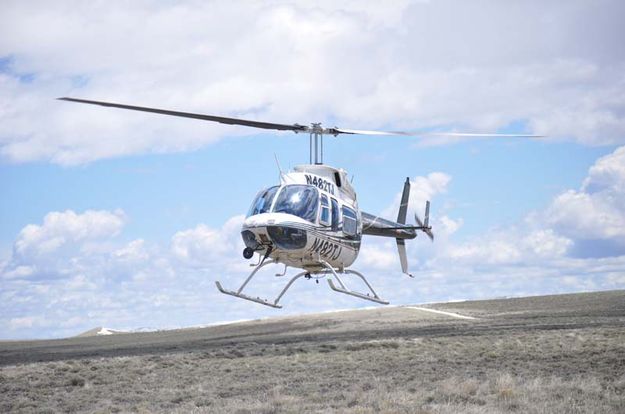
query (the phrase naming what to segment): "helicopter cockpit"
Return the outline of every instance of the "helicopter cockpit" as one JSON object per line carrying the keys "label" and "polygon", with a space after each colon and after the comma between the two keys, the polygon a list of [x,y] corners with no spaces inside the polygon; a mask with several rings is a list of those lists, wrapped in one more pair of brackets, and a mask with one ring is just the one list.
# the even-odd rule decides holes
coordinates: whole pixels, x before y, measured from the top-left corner
{"label": "helicopter cockpit", "polygon": [[319,193],[316,187],[305,185],[293,184],[281,187],[275,186],[259,192],[257,196],[253,202],[247,217],[259,214],[272,212],[275,213],[284,213],[294,215],[310,222],[316,223],[319,198]]}

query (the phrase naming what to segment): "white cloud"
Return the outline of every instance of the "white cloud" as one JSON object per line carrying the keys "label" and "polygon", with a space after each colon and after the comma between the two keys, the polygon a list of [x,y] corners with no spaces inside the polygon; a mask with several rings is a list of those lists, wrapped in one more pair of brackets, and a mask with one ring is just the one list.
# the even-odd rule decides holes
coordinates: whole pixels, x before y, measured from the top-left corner
{"label": "white cloud", "polygon": [[538,218],[561,234],[576,241],[576,254],[580,256],[601,256],[625,254],[625,146],[616,149],[613,153],[601,158],[590,168],[588,176],[579,190],[569,190],[556,197],[543,215]]}
{"label": "white cloud", "polygon": [[566,238],[558,235],[551,229],[537,229],[530,231],[523,229],[510,228],[503,231],[492,232],[473,238],[469,242],[459,243],[449,242],[439,250],[434,260],[438,266],[449,262],[468,265],[501,265],[518,264],[522,265],[542,263],[546,260],[562,258],[566,256],[573,242]]}
{"label": "white cloud", "polygon": [[113,252],[112,255],[117,258],[123,261],[132,262],[138,262],[143,261],[149,258],[149,254],[146,250],[145,245],[145,241],[142,239],[138,239],[132,241],[125,246]]}
{"label": "white cloud", "polygon": [[[554,262],[579,258],[620,256],[625,255],[625,208],[625,147],[619,147],[611,154],[601,158],[593,165],[579,190],[567,190],[558,195],[541,211],[530,213],[521,223],[501,229],[493,230],[461,242],[456,241],[448,237],[438,238],[436,247],[425,251],[433,257],[428,259],[429,266],[435,269],[450,262],[474,266],[491,266],[516,265],[520,266],[533,265],[551,266]],[[456,226],[443,224],[450,219],[444,216],[434,227],[435,234],[438,227],[454,231]]]}
{"label": "white cloud", "polygon": [[[436,195],[447,192],[447,187],[452,178],[448,175],[441,172],[433,172],[425,176],[418,176],[410,180],[411,185],[408,206],[408,221],[416,213],[422,220],[426,201],[431,201]],[[401,201],[402,191],[396,194],[391,205],[384,209],[381,215],[388,218],[396,219]]]}
{"label": "white cloud", "polygon": [[[242,216],[234,216],[219,229],[213,229],[203,224],[174,234],[170,246],[153,245],[141,239],[124,242],[121,237],[126,218],[122,211],[87,211],[81,213],[70,211],[48,213],[41,224],[28,224],[16,237],[12,255],[0,268],[2,287],[0,293],[0,331],[5,338],[26,337],[42,337],[72,335],[95,326],[108,326],[134,328],[145,326],[173,327],[190,325],[231,318],[220,315],[225,308],[227,314],[237,315],[245,308],[239,301],[227,301],[215,288],[214,281],[220,279],[227,284],[241,283],[250,268],[241,257],[242,243],[239,235]],[[254,287],[259,293],[266,292],[275,285]]]}
{"label": "white cloud", "polygon": [[98,248],[102,242],[119,234],[126,220],[123,210],[117,210],[113,212],[88,210],[80,215],[71,210],[62,212],[51,212],[45,216],[41,225],[35,224],[29,224],[21,230],[14,243],[11,261],[4,269],[3,274],[4,278],[29,277],[38,272],[33,269],[38,269],[39,273],[48,269],[55,269],[54,274],[61,269],[67,270],[73,261],[72,257],[79,256],[81,250],[85,253]]}
{"label": "white cloud", "polygon": [[545,259],[562,257],[567,254],[573,243],[570,239],[558,235],[551,229],[537,229],[522,238],[521,242],[521,246],[530,251],[536,258]]}
{"label": "white cloud", "polygon": [[[0,291],[0,327],[6,337],[44,337],[69,335],[97,326],[121,328],[187,326],[222,320],[239,319],[272,315],[273,311],[219,294],[213,284],[218,279],[228,288],[236,288],[252,270],[240,256],[242,245],[239,232],[243,216],[234,216],[218,229],[202,224],[174,233],[168,246],[152,245],[141,239],[124,242],[121,237],[126,218],[122,211],[67,211],[47,213],[41,224],[29,224],[17,235],[12,257],[0,269],[3,287]],[[354,268],[364,273],[380,295],[396,304],[440,300],[622,288],[625,271],[625,254],[609,250],[592,255],[580,255],[577,249],[586,240],[577,238],[577,230],[561,223],[577,222],[567,216],[578,212],[560,205],[563,195],[580,194],[596,202],[601,209],[618,199],[623,192],[622,165],[623,147],[600,159],[591,168],[580,190],[563,192],[542,211],[532,213],[521,223],[465,240],[456,237],[463,220],[436,213],[432,217],[436,240],[433,244],[423,236],[407,244],[413,279],[402,276],[394,239],[367,238]],[[334,294],[322,282],[314,291],[306,281],[297,282],[284,300],[286,314],[367,305],[351,298]],[[441,172],[413,178],[416,200],[410,200],[416,205],[427,198],[436,203],[436,197],[446,191],[452,177]],[[275,278],[272,274],[283,269],[267,267],[245,290],[252,295],[273,298],[285,284],[285,278]],[[599,247],[619,239],[611,233],[610,221],[595,221]],[[396,212],[399,195],[387,211]],[[349,287],[358,289],[359,283],[348,278]],[[597,216],[596,209],[586,213]]]}
{"label": "white cloud", "polygon": [[[623,288],[623,275],[625,271],[625,245],[623,241],[622,224],[625,212],[623,198],[625,191],[625,147],[619,147],[611,154],[601,158],[590,168],[587,176],[579,190],[568,190],[558,195],[541,211],[529,213],[525,219],[515,225],[496,229],[464,239],[456,237],[455,232],[462,224],[462,219],[433,215],[433,229],[436,236],[435,244],[431,244],[422,238],[407,243],[410,267],[416,279],[407,282],[401,279],[399,262],[393,240],[377,238],[366,239],[355,268],[364,266],[365,272],[379,279],[381,287],[377,290],[390,292],[399,300],[410,301],[417,297],[424,297],[430,300],[490,297],[505,295],[522,295],[604,289]],[[431,183],[424,177],[418,180],[429,197],[435,198],[437,193],[444,192],[451,177],[447,177],[437,191],[432,191]],[[400,193],[386,210],[389,214],[396,210]],[[403,286],[397,290],[398,282]]]}
{"label": "white cloud", "polygon": [[31,275],[35,272],[35,268],[31,266],[18,265],[11,270],[7,271],[2,274],[3,277],[8,279],[17,278],[22,278],[27,277]]}
{"label": "white cloud", "polygon": [[[606,1],[598,8],[595,2],[577,0],[566,2],[483,2],[480,7],[464,2],[286,2],[135,3],[119,6],[108,4],[3,2],[0,14],[0,131],[0,155],[13,162],[44,160],[67,165],[132,154],[194,150],[222,138],[255,132],[246,129],[53,101],[55,97],[67,95],[282,122],[322,121],[346,127],[421,130],[450,128],[491,132],[515,122],[550,139],[569,139],[589,145],[625,143],[625,51],[623,47],[622,2]],[[189,324],[189,314],[202,315],[201,323],[227,309],[232,319],[246,317],[250,305],[216,293],[212,282],[217,279],[236,285],[250,270],[240,256],[239,216],[217,229],[202,224],[175,233],[167,247],[141,239],[123,242],[120,237],[126,219],[122,211],[52,212],[39,224],[27,225],[16,238],[11,259],[1,267],[0,324],[17,329],[43,327],[50,333],[60,325],[80,323],[76,315],[85,315],[85,324],[135,327],[138,320],[146,323]],[[357,263],[393,295],[407,300],[549,291],[557,291],[559,285],[603,288],[623,286],[625,151],[623,147],[594,164],[581,188],[562,193],[547,207],[516,227],[488,233],[470,241],[455,239],[464,221],[433,205],[434,245],[422,237],[407,246],[417,279],[397,290],[397,279],[387,278],[389,265],[401,276],[393,240],[367,240]],[[423,203],[446,191],[451,178],[441,172],[414,179],[410,213],[423,214]],[[302,309],[347,303],[341,298],[309,294],[301,296]],[[256,284],[253,288],[265,294],[283,282],[282,278],[268,284]],[[399,194],[383,215],[396,217]],[[43,306],[50,312],[41,319]]]}
{"label": "white cloud", "polygon": [[13,329],[26,328],[30,328],[32,327],[39,322],[39,318],[31,316],[26,316],[24,317],[12,318],[9,322],[9,327]]}
{"label": "white cloud", "polygon": [[352,128],[397,128],[417,130],[441,127],[491,132],[515,122],[525,123],[529,129],[556,139],[566,138],[589,144],[622,143],[625,136],[624,110],[625,58],[620,42],[623,34],[621,1],[607,1],[600,7],[588,0],[546,5],[538,0],[506,5],[493,1],[476,6],[457,2],[315,2],[283,1],[238,3],[220,1],[207,3],[187,2],[172,4],[145,2],[122,6],[87,3],[5,3],[0,18],[0,56],[9,57],[0,66],[0,93],[7,98],[0,105],[0,153],[12,161],[48,160],[61,164],[79,164],[99,159],[139,153],[193,150],[223,137],[254,133],[248,129],[229,127],[53,101],[54,97],[68,95],[283,122],[325,121]]}
{"label": "white cloud", "polygon": [[399,264],[398,255],[396,244],[394,239],[390,240],[386,239],[382,240],[371,240],[365,237],[361,247],[358,264],[360,266],[364,266],[369,269],[375,269],[381,271],[391,269],[398,268]]}
{"label": "white cloud", "polygon": [[243,246],[240,235],[240,229],[244,219],[244,215],[233,217],[227,221],[221,229],[213,229],[203,224],[200,224],[194,228],[178,232],[172,237],[171,246],[171,250],[174,257],[187,266],[193,266],[206,267],[218,263],[223,264],[226,259],[233,259],[233,255],[240,259],[240,253],[243,249]]}

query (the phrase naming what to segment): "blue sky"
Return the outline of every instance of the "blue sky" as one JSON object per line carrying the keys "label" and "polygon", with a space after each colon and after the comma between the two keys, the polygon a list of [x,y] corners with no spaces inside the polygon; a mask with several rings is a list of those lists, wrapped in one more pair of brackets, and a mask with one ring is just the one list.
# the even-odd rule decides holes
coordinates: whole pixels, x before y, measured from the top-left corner
{"label": "blue sky", "polygon": [[[2,194],[7,198],[0,208],[2,243],[5,253],[11,249],[15,236],[25,224],[39,222],[48,211],[100,209],[123,209],[131,219],[125,231],[128,238],[144,237],[166,242],[176,230],[202,223],[218,227],[235,213],[245,214],[253,197],[259,189],[277,183],[276,153],[283,169],[307,161],[307,136],[287,134],[278,137],[265,134],[255,136],[222,141],[198,151],[174,154],[132,156],[69,167],[40,162],[23,164],[4,163],[0,168]],[[417,176],[433,171],[443,171],[454,177],[448,192],[434,207],[439,209],[446,203],[453,205],[451,212],[466,219],[461,233],[474,234],[496,226],[516,223],[530,210],[543,208],[556,193],[579,186],[595,159],[613,151],[612,147],[586,147],[572,143],[554,143],[515,139],[494,140],[428,148],[415,148],[415,138],[333,137],[326,141],[326,162],[346,169],[352,175],[364,210],[378,214],[385,208],[402,187],[405,176]]]}
{"label": "blue sky", "polygon": [[[218,294],[214,280],[235,287],[251,269],[241,257],[240,223],[258,189],[278,182],[274,153],[284,169],[308,161],[308,137],[61,102],[53,98],[71,96],[287,123],[323,122],[327,126],[364,129],[527,133],[545,134],[545,138],[470,139],[348,136],[326,138],[326,163],[344,168],[353,176],[362,210],[394,217],[405,176],[413,180],[412,211],[422,214],[424,200],[431,199],[435,244],[422,237],[407,246],[415,281],[402,276],[394,244],[385,240],[367,239],[355,268],[368,274],[375,288],[395,305],[445,300],[625,288],[625,56],[620,45],[622,5],[618,2],[573,1],[563,4],[483,2],[478,6],[446,1],[420,2],[402,1],[389,5],[361,2],[251,2],[247,4],[176,2],[164,4],[150,1],[132,4],[4,3],[0,7],[0,311],[0,338],[42,338],[72,335],[96,326],[126,329],[142,327],[173,327],[370,305],[336,294],[323,285],[297,284],[279,312]],[[273,296],[283,283],[270,269],[252,286],[259,295]]]}

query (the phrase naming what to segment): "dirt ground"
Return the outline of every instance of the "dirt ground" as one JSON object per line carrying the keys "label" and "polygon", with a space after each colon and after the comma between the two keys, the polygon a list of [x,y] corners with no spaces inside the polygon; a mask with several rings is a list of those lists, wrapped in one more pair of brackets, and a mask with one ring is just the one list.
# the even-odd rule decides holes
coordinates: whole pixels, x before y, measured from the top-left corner
{"label": "dirt ground", "polygon": [[332,413],[500,413],[625,413],[625,291],[604,292],[426,305],[427,308],[477,318],[467,319],[405,307],[392,307],[255,321],[208,328],[43,341],[0,342],[0,412],[177,412],[290,413],[309,412]]}

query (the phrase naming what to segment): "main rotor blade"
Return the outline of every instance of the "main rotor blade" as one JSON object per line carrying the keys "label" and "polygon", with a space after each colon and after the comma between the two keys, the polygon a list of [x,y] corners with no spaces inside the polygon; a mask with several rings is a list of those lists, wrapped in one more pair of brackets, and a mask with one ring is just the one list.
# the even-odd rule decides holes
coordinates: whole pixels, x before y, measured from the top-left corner
{"label": "main rotor blade", "polygon": [[538,138],[539,137],[544,137],[544,135],[524,134],[517,134],[495,133],[467,133],[445,132],[441,132],[439,133],[429,133],[421,134],[419,135],[436,136],[446,136],[469,137],[530,137],[530,138],[534,137]]}
{"label": "main rotor blade", "polygon": [[523,134],[510,134],[488,133],[463,133],[451,132],[429,133],[414,133],[399,131],[387,131],[365,130],[348,129],[335,127],[333,128],[327,128],[326,132],[334,135],[341,134],[375,135],[382,136],[446,136],[469,137],[537,137],[544,137],[543,135]]}
{"label": "main rotor blade", "polygon": [[347,134],[370,135],[392,135],[411,136],[416,134],[406,132],[398,131],[385,131],[365,130],[361,130],[349,129],[334,127],[336,128],[328,128],[326,132],[334,135],[341,134]]}
{"label": "main rotor blade", "polygon": [[[131,110],[181,117],[196,119],[215,122],[231,125],[239,125],[258,128],[276,130],[287,130],[297,132],[313,132],[317,130],[319,124],[313,124],[312,128],[306,125],[294,124],[283,124],[257,121],[235,118],[185,112],[154,108],[137,106],[108,102],[82,99],[67,97],[56,98],[65,101]],[[384,131],[348,129],[335,127],[331,128],[319,129],[319,132],[335,135],[342,134],[372,135],[379,136],[442,136],[473,137],[543,137],[542,135],[522,134],[508,134],[474,133],[440,132],[428,133],[412,133],[400,131]]]}
{"label": "main rotor blade", "polygon": [[139,111],[148,112],[172,116],[183,117],[215,122],[232,125],[239,125],[264,129],[283,130],[288,130],[296,132],[307,132],[310,128],[304,125],[294,124],[291,125],[256,121],[234,118],[184,112],[153,108],[106,102],[72,98],[68,97],[62,97],[56,99],[67,101],[88,104]]}

